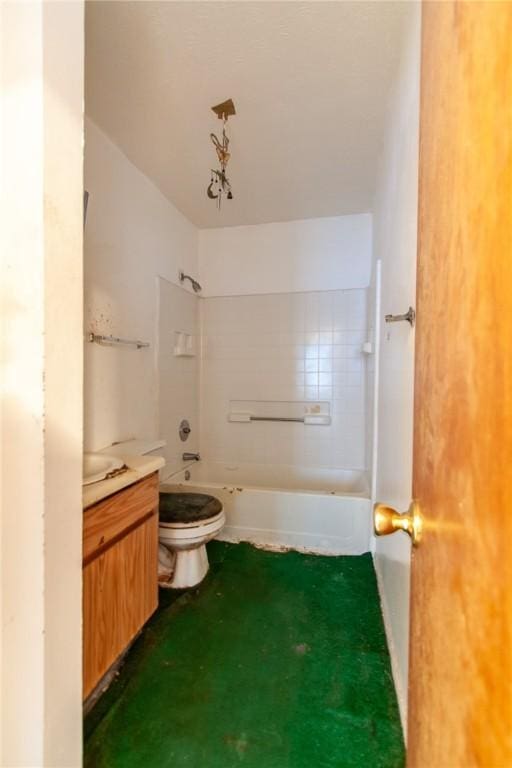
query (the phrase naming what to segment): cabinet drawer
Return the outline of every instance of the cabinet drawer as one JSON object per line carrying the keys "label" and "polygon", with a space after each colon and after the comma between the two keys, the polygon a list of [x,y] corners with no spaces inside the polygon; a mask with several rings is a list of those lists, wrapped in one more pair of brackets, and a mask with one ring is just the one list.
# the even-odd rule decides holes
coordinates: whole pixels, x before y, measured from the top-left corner
{"label": "cabinet drawer", "polygon": [[84,565],[103,552],[117,541],[130,530],[137,526],[146,517],[158,510],[159,497],[158,492],[158,472],[151,475],[90,507],[84,513],[83,538],[83,557]]}

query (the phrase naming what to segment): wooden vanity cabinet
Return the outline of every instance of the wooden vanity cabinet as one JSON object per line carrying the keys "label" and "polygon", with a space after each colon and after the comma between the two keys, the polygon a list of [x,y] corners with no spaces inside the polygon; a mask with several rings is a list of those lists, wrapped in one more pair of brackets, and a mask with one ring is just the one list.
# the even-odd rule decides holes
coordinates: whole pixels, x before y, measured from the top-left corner
{"label": "wooden vanity cabinet", "polygon": [[158,603],[158,472],[151,475],[86,509],[84,513],[83,540],[83,695],[85,699],[125,649],[156,608]]}

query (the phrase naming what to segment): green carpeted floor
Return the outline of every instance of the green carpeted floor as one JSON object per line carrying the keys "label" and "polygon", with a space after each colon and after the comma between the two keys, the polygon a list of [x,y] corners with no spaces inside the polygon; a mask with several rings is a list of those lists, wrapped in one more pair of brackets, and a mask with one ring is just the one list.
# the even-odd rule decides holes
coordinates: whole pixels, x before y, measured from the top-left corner
{"label": "green carpeted floor", "polygon": [[245,544],[233,545],[213,541],[209,546],[210,574],[200,587],[177,597],[168,591],[161,596],[161,606],[129,654],[121,673],[86,719],[85,768],[226,768],[400,768],[406,760],[371,557],[328,557],[262,551]]}

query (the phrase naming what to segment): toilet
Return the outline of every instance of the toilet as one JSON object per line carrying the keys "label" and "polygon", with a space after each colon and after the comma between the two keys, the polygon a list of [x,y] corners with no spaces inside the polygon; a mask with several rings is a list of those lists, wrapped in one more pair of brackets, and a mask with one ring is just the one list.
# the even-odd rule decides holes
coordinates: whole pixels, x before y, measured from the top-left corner
{"label": "toilet", "polygon": [[[164,588],[181,589],[195,586],[203,580],[209,569],[208,559],[205,545],[221,531],[226,522],[222,504],[219,500],[206,494],[181,492],[177,486],[161,483],[160,488],[159,521],[159,585]],[[142,440],[132,439],[115,445],[116,451],[124,456],[137,455],[161,455],[167,443],[163,440]],[[106,451],[112,452],[113,448],[109,447]]]}
{"label": "toilet", "polygon": [[[160,567],[159,578],[160,586],[176,589],[180,589],[195,586],[203,580],[209,569],[208,559],[205,545],[221,531],[225,524],[225,516],[221,502],[214,497],[199,493],[176,492],[176,486],[161,484],[160,489],[159,522],[159,544],[167,550],[167,558],[165,552],[160,554]],[[162,578],[167,568],[168,578]]]}

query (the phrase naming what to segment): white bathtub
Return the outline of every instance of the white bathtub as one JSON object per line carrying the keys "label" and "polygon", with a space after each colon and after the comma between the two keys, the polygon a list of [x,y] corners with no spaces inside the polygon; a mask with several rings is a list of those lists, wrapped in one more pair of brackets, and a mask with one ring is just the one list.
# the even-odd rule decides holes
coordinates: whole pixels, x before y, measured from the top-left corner
{"label": "white bathtub", "polygon": [[301,550],[336,555],[356,555],[369,551],[371,527],[371,507],[366,473],[360,471],[329,469],[312,469],[280,465],[270,466],[254,464],[230,464],[202,461],[165,478],[160,488],[171,490],[179,488],[211,494],[222,501],[227,519],[226,526],[217,538],[227,541],[245,541],[272,547],[289,547]]}

